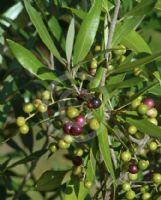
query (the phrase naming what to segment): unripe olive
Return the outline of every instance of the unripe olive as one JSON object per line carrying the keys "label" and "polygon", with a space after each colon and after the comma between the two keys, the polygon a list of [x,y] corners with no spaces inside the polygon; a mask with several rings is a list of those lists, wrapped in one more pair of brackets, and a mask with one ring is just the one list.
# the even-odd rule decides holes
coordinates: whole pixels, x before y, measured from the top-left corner
{"label": "unripe olive", "polygon": [[47,90],[46,90],[42,92],[42,98],[45,100],[49,100],[50,98],[50,92]]}
{"label": "unripe olive", "polygon": [[59,148],[64,149],[68,149],[70,146],[70,144],[61,139],[61,140],[58,141],[58,144]]}
{"label": "unripe olive", "polygon": [[126,196],[127,200],[133,200],[134,199],[136,195],[134,191],[133,190],[129,190],[126,194]]}
{"label": "unripe olive", "polygon": [[151,194],[147,192],[145,192],[142,196],[142,200],[146,200],[151,199]]}
{"label": "unripe olive", "polygon": [[137,127],[133,125],[131,125],[130,127],[129,125],[128,132],[132,135],[136,134],[137,130]]}
{"label": "unripe olive", "polygon": [[87,180],[84,182],[84,186],[89,189],[90,187],[91,189],[92,183],[92,182]]}
{"label": "unripe olive", "polygon": [[73,174],[76,175],[80,175],[82,171],[82,167],[80,166],[74,166],[73,170]]}
{"label": "unripe olive", "polygon": [[69,118],[72,119],[78,116],[80,112],[79,111],[77,108],[73,107],[70,107],[68,108],[66,113]]}
{"label": "unripe olive", "polygon": [[37,109],[39,112],[43,113],[47,112],[47,105],[42,103],[42,104],[39,105]]}
{"label": "unripe olive", "polygon": [[137,99],[136,99],[132,101],[131,105],[133,109],[135,109],[140,105],[140,101]]}
{"label": "unripe olive", "polygon": [[149,121],[155,125],[157,126],[158,124],[158,122],[156,118],[148,118],[148,122]]}
{"label": "unripe olive", "polygon": [[97,67],[97,60],[95,59],[93,59],[90,65],[90,69],[96,69]]}
{"label": "unripe olive", "polygon": [[24,135],[28,133],[29,131],[29,126],[27,124],[23,124],[25,125],[20,126],[19,130],[21,134],[25,134]]}
{"label": "unripe olive", "polygon": [[131,159],[131,153],[129,151],[125,151],[121,153],[121,159],[125,162],[129,162]]}
{"label": "unripe olive", "polygon": [[25,118],[21,116],[19,116],[18,118],[17,116],[16,122],[17,126],[23,126],[25,123]]}
{"label": "unripe olive", "polygon": [[98,130],[100,126],[98,121],[96,120],[98,119],[94,119],[94,118],[89,121],[89,126],[91,130]]}
{"label": "unripe olive", "polygon": [[143,170],[147,169],[149,165],[149,161],[147,160],[140,160],[138,164],[140,169]]}
{"label": "unripe olive", "polygon": [[149,143],[149,148],[151,151],[155,151],[156,150],[158,146],[156,142],[153,141]]}
{"label": "unripe olive", "polygon": [[34,107],[32,103],[28,103],[24,105],[23,108],[24,112],[27,113],[31,113],[34,109]]}
{"label": "unripe olive", "polygon": [[113,50],[113,52],[116,56],[120,56],[126,53],[126,47],[125,46],[120,44],[120,45],[117,46],[115,50]]}
{"label": "unripe olive", "polygon": [[148,110],[146,114],[147,114],[147,116],[152,118],[156,118],[158,114],[158,112],[156,108],[152,108]]}
{"label": "unripe olive", "polygon": [[153,175],[153,182],[156,184],[161,184],[161,174],[160,173],[156,173],[154,174]]}
{"label": "unripe olive", "polygon": [[37,108],[38,108],[39,105],[43,103],[42,102],[40,99],[35,99],[33,102],[34,107]]}
{"label": "unripe olive", "polygon": [[80,158],[83,154],[84,153],[82,149],[80,148],[74,150],[74,155],[76,156],[80,156]]}
{"label": "unripe olive", "polygon": [[73,143],[74,139],[71,135],[65,135],[64,137],[64,141],[69,144]]}
{"label": "unripe olive", "polygon": [[100,45],[96,45],[95,48],[95,52],[97,52],[101,51],[101,46]]}
{"label": "unripe olive", "polygon": [[49,146],[49,150],[51,153],[55,153],[57,150],[57,145],[56,147],[55,143],[51,143]]}
{"label": "unripe olive", "polygon": [[139,114],[143,115],[147,113],[148,109],[148,106],[144,104],[140,104],[142,105],[139,105],[138,110]]}
{"label": "unripe olive", "polygon": [[128,177],[130,181],[133,181],[138,179],[138,173],[132,174],[133,173],[128,173]]}
{"label": "unripe olive", "polygon": [[122,186],[123,191],[127,192],[127,191],[131,190],[131,186],[129,182],[124,182]]}

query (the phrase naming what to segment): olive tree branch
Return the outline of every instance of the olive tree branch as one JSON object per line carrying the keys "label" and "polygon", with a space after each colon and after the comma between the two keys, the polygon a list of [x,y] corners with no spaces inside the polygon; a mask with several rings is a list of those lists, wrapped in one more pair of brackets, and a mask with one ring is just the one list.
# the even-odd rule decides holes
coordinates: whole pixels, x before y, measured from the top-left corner
{"label": "olive tree branch", "polygon": [[[111,49],[112,41],[115,29],[118,16],[120,7],[120,0],[116,0],[116,4],[113,17],[111,23],[111,24],[108,34],[108,38],[107,42],[106,49]],[[101,86],[104,86],[105,84],[106,76],[107,68],[105,68],[101,83]],[[106,52],[105,56],[107,65],[109,61],[110,51],[108,52]]]}

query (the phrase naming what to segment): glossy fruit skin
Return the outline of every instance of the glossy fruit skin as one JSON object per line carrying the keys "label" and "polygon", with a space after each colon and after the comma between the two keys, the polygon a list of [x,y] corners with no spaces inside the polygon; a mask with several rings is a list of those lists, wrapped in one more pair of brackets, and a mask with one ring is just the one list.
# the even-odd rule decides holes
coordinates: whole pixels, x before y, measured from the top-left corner
{"label": "glossy fruit skin", "polygon": [[151,98],[147,98],[143,100],[143,104],[147,105],[149,109],[154,107],[155,105],[155,103],[153,99]]}
{"label": "glossy fruit skin", "polygon": [[80,158],[83,154],[84,153],[82,149],[80,148],[74,150],[74,155],[76,156],[80,156]]}
{"label": "glossy fruit skin", "polygon": [[82,167],[80,166],[75,166],[73,169],[73,174],[76,175],[80,175],[82,171]]}
{"label": "glossy fruit skin", "polygon": [[156,118],[158,114],[158,112],[156,108],[152,108],[148,110],[146,114],[147,114],[147,116],[152,118]]}
{"label": "glossy fruit skin", "polygon": [[65,135],[64,137],[64,141],[69,144],[73,143],[74,139],[71,135]]}
{"label": "glossy fruit skin", "polygon": [[63,124],[62,120],[60,119],[55,119],[53,123],[55,128],[58,129],[62,128]]}
{"label": "glossy fruit skin", "polygon": [[133,181],[138,179],[138,174],[137,173],[133,174],[132,173],[128,173],[128,177],[130,181]]}
{"label": "glossy fruit skin", "polygon": [[131,155],[129,151],[125,151],[121,153],[121,159],[125,162],[129,162],[131,159]]}
{"label": "glossy fruit skin", "polygon": [[47,90],[46,90],[42,92],[42,98],[45,100],[49,100],[50,98],[50,92]]}
{"label": "glossy fruit skin", "polygon": [[72,161],[75,166],[79,166],[82,165],[82,158],[79,156],[75,156]]}
{"label": "glossy fruit skin", "polygon": [[55,143],[51,143],[49,146],[49,150],[51,153],[55,153],[57,150],[57,145],[56,147]]}
{"label": "glossy fruit skin", "polygon": [[140,190],[143,194],[144,193],[148,191],[149,191],[149,185],[145,185],[141,187]]}
{"label": "glossy fruit skin", "polygon": [[91,181],[87,181],[87,179],[84,183],[84,186],[89,189],[90,187],[91,189],[92,183]]}
{"label": "glossy fruit skin", "polygon": [[64,149],[68,149],[70,146],[71,145],[67,143],[63,140],[59,140],[58,143],[59,148]]}
{"label": "glossy fruit skin", "polygon": [[20,133],[25,135],[26,134],[29,132],[29,126],[26,124],[25,124],[19,128]]}
{"label": "glossy fruit skin", "polygon": [[93,59],[90,65],[90,69],[96,69],[97,67],[97,60],[95,59]]}
{"label": "glossy fruit skin", "polygon": [[70,134],[71,130],[71,129],[73,125],[71,122],[68,122],[63,125],[63,129],[65,134]]}
{"label": "glossy fruit skin", "polygon": [[156,142],[153,141],[149,143],[149,148],[151,151],[155,151],[156,150],[158,146]]}
{"label": "glossy fruit skin", "polygon": [[130,190],[131,190],[131,186],[130,183],[126,182],[124,182],[122,186],[122,190],[126,192]]}
{"label": "glossy fruit skin", "polygon": [[78,136],[82,134],[83,132],[83,128],[80,126],[76,124],[75,124],[71,127],[70,134],[74,136]]}
{"label": "glossy fruit skin", "polygon": [[16,123],[18,127],[19,125],[19,127],[24,125],[25,123],[25,118],[21,116],[19,116],[18,118],[17,116]]}
{"label": "glossy fruit skin", "polygon": [[160,184],[161,182],[161,174],[159,173],[155,173],[154,175],[153,173],[153,178],[152,178],[154,183],[156,184]]}
{"label": "glossy fruit skin", "polygon": [[136,134],[137,130],[136,126],[131,125],[130,127],[129,125],[128,132],[132,135]]}
{"label": "glossy fruit skin", "polygon": [[151,194],[147,192],[145,192],[142,196],[142,200],[147,200],[151,198]]}
{"label": "glossy fruit skin", "polygon": [[96,109],[100,107],[101,105],[101,100],[98,98],[92,98],[87,104],[88,107],[91,108]]}
{"label": "glossy fruit skin", "polygon": [[158,124],[158,122],[156,118],[148,118],[148,122],[149,121],[155,125],[157,126]]}
{"label": "glossy fruit skin", "polygon": [[139,105],[138,109],[138,113],[142,115],[146,114],[148,110],[148,106],[144,104],[140,104],[142,105]]}
{"label": "glossy fruit skin", "polygon": [[78,116],[79,114],[79,110],[77,108],[73,107],[69,107],[67,110],[66,115],[67,113],[68,118],[72,119]]}
{"label": "glossy fruit skin", "polygon": [[116,56],[120,56],[126,53],[126,47],[125,46],[120,44],[120,45],[117,46],[116,50],[113,51],[113,52]]}
{"label": "glossy fruit skin", "polygon": [[81,115],[77,116],[74,120],[74,122],[78,125],[83,127],[85,125],[86,121],[85,116]]}
{"label": "glossy fruit skin", "polygon": [[37,108],[38,108],[39,105],[43,103],[42,102],[40,99],[35,99],[33,102],[34,107]]}
{"label": "glossy fruit skin", "polygon": [[126,198],[129,200],[130,200],[134,199],[136,195],[134,191],[133,190],[129,190],[126,194]]}
{"label": "glossy fruit skin", "polygon": [[155,103],[153,99],[149,98],[143,100],[143,104],[147,105],[149,109],[154,107],[155,105]]}
{"label": "glossy fruit skin", "polygon": [[131,106],[134,110],[135,109],[140,105],[140,101],[137,99],[136,99],[132,101]]}
{"label": "glossy fruit skin", "polygon": [[147,169],[149,165],[149,161],[147,160],[140,160],[138,164],[139,165],[139,169],[143,170]]}
{"label": "glossy fruit skin", "polygon": [[47,105],[45,104],[40,104],[37,109],[39,112],[43,113],[47,112]]}
{"label": "glossy fruit skin", "polygon": [[25,113],[29,113],[33,112],[34,108],[33,104],[32,103],[28,103],[24,105],[23,108],[23,109]]}
{"label": "glossy fruit skin", "polygon": [[98,121],[96,120],[98,119],[94,119],[94,118],[89,121],[89,126],[91,130],[98,130],[100,126]]}
{"label": "glossy fruit skin", "polygon": [[133,174],[136,174],[138,171],[139,170],[137,165],[135,164],[130,164],[128,168],[128,171]]}
{"label": "glossy fruit skin", "polygon": [[101,51],[101,46],[100,45],[96,45],[95,48],[95,52],[97,52]]}

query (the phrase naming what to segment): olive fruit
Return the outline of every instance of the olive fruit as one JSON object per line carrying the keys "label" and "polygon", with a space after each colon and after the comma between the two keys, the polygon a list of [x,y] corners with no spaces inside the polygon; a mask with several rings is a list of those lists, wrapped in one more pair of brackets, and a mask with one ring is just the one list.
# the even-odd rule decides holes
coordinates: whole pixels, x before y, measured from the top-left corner
{"label": "olive fruit", "polygon": [[128,171],[133,174],[136,174],[138,171],[138,166],[135,164],[130,164],[128,168]]}
{"label": "olive fruit", "polygon": [[34,105],[32,103],[28,103],[24,105],[23,108],[23,109],[25,113],[29,113],[33,112],[34,108]]}
{"label": "olive fruit", "polygon": [[82,171],[82,167],[80,166],[74,166],[73,170],[73,174],[76,175],[80,175]]}
{"label": "olive fruit", "polygon": [[90,69],[96,69],[97,67],[97,60],[95,59],[93,59],[90,65]]}
{"label": "olive fruit", "polygon": [[41,95],[42,95],[42,99],[47,100],[51,99],[50,98],[50,92],[48,90],[44,90],[46,91],[43,91]]}
{"label": "olive fruit", "polygon": [[24,135],[28,133],[29,131],[29,126],[27,124],[23,124],[25,125],[20,126],[19,130],[21,134],[25,134]]}
{"label": "olive fruit", "polygon": [[146,192],[142,194],[142,200],[146,200],[151,199],[151,194],[147,192]]}
{"label": "olive fruit", "polygon": [[56,147],[55,143],[51,143],[49,146],[49,150],[51,153],[55,153],[57,150],[57,145]]}
{"label": "olive fruit", "polygon": [[152,178],[154,183],[157,184],[161,184],[161,174],[159,173],[155,173],[153,174],[153,178]]}
{"label": "olive fruit", "polygon": [[155,125],[157,126],[158,124],[158,122],[156,118],[148,118],[148,122],[149,121]]}
{"label": "olive fruit", "polygon": [[129,182],[124,182],[122,186],[123,191],[127,192],[128,191],[131,189],[131,186]]}
{"label": "olive fruit", "polygon": [[73,143],[74,139],[71,135],[65,135],[64,137],[64,141],[69,144]]}
{"label": "olive fruit", "polygon": [[155,104],[154,100],[150,98],[147,98],[143,100],[143,104],[147,105],[149,109],[154,107],[155,105]]}
{"label": "olive fruit", "polygon": [[78,136],[82,134],[83,132],[83,128],[80,126],[76,124],[75,124],[71,127],[70,134],[74,136]]}
{"label": "olive fruit", "polygon": [[130,190],[126,192],[126,198],[129,200],[133,200],[134,199],[136,195],[134,191],[132,190]]}
{"label": "olive fruit", "polygon": [[131,153],[129,151],[125,151],[121,153],[121,159],[125,162],[129,162],[131,159]]}
{"label": "olive fruit", "polygon": [[16,122],[17,126],[23,126],[25,123],[26,122],[24,117],[20,116],[18,118],[17,116]]}
{"label": "olive fruit", "polygon": [[79,110],[77,108],[73,107],[69,107],[67,110],[66,115],[67,113],[68,118],[72,119],[78,116],[79,114]]}
{"label": "olive fruit", "polygon": [[117,46],[115,50],[113,50],[113,52],[116,56],[120,56],[126,53],[126,47],[125,46],[120,44],[120,45]]}
{"label": "olive fruit", "polygon": [[86,122],[85,117],[86,116],[81,115],[77,116],[74,120],[74,122],[80,126],[84,126]]}
{"label": "olive fruit", "polygon": [[70,144],[61,139],[61,140],[58,141],[58,144],[59,148],[64,149],[68,149],[70,146]]}
{"label": "olive fruit", "polygon": [[139,169],[143,170],[147,169],[149,165],[149,161],[147,160],[140,160],[138,164],[139,168]]}
{"label": "olive fruit", "polygon": [[87,104],[88,107],[91,108],[97,109],[98,108],[101,106],[101,100],[98,98],[92,98]]}
{"label": "olive fruit", "polygon": [[78,148],[74,150],[74,155],[76,156],[80,156],[80,158],[83,154],[84,153],[82,149],[80,148]]}
{"label": "olive fruit", "polygon": [[130,181],[133,181],[138,179],[138,174],[137,173],[133,174],[134,173],[128,173],[128,177]]}
{"label": "olive fruit", "polygon": [[149,143],[149,148],[151,151],[155,151],[156,150],[158,146],[156,142],[152,141]]}
{"label": "olive fruit", "polygon": [[82,165],[82,158],[79,156],[75,156],[72,161],[75,166],[79,166]]}
{"label": "olive fruit", "polygon": [[142,115],[146,114],[148,110],[148,106],[144,104],[140,104],[142,105],[139,105],[138,109],[138,113]]}
{"label": "olive fruit", "polygon": [[47,105],[42,103],[37,107],[37,109],[38,111],[42,113],[48,112],[47,111]]}
{"label": "olive fruit", "polygon": [[96,120],[98,119],[94,119],[94,118],[89,121],[89,126],[91,130],[98,130],[100,126],[98,121]]}
{"label": "olive fruit", "polygon": [[68,122],[63,125],[63,129],[65,134],[70,134],[71,129],[72,127],[72,123],[70,122]]}
{"label": "olive fruit", "polygon": [[91,189],[92,183],[92,182],[87,180],[84,182],[84,186],[89,189],[90,187]]}
{"label": "olive fruit", "polygon": [[158,112],[156,108],[152,108],[148,110],[146,114],[147,114],[147,116],[152,118],[156,118],[158,114]]}
{"label": "olive fruit", "polygon": [[132,125],[130,127],[129,125],[128,132],[132,135],[136,134],[137,130],[136,126]]}

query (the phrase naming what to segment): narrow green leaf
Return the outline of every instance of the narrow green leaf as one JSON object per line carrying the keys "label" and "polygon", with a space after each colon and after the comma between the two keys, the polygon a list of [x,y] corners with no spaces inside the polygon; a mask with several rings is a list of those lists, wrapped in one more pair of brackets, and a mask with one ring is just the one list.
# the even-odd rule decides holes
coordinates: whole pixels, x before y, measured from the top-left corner
{"label": "narrow green leaf", "polygon": [[68,63],[70,64],[71,59],[72,55],[73,46],[75,33],[75,21],[73,17],[69,26],[68,33],[67,31],[66,44],[66,55]]}
{"label": "narrow green leaf", "polygon": [[48,21],[48,25],[50,29],[51,32],[55,38],[60,44],[60,45],[64,51],[65,49],[65,38],[64,38],[62,29],[58,21],[55,16],[51,16],[53,17]]}
{"label": "narrow green leaf", "polygon": [[47,152],[47,149],[42,149],[44,150],[39,150],[24,158],[15,162],[7,167],[7,169],[12,168],[18,165],[27,163],[28,162],[29,162],[39,159],[41,156]]}
{"label": "narrow green leaf", "polygon": [[91,80],[89,84],[89,88],[92,89],[97,88],[99,86],[102,79],[103,74],[104,72],[104,68],[103,67],[99,67],[97,70],[96,76]]}
{"label": "narrow green leaf", "polygon": [[136,67],[141,67],[139,66],[144,65],[160,58],[161,56],[161,52],[154,54],[138,60],[137,61],[133,61],[133,62],[120,65],[119,68],[114,71],[114,73],[120,73],[130,71],[134,69]]}
{"label": "narrow green leaf", "polygon": [[85,58],[89,51],[94,41],[95,36],[98,28],[100,15],[102,6],[102,0],[96,0],[93,4],[92,8],[90,10],[84,19],[80,27],[76,40],[74,48],[73,62],[75,66],[77,64]]}
{"label": "narrow green leaf", "polygon": [[161,0],[157,0],[157,2],[155,6],[156,9],[161,10]]}
{"label": "narrow green leaf", "polygon": [[13,54],[22,66],[30,72],[42,80],[52,80],[61,83],[61,82],[58,77],[54,74],[54,72],[45,67],[44,66],[31,52],[22,46],[15,42],[10,40],[7,40],[9,46]]}
{"label": "narrow green leaf", "polygon": [[32,7],[28,1],[29,0],[24,0],[25,6],[28,13],[32,22],[36,29],[40,37],[44,43],[53,54],[60,62],[64,64],[64,61],[60,55],[54,44],[52,39],[49,34],[47,29],[40,15],[36,10],[36,9]]}
{"label": "narrow green leaf", "polygon": [[72,171],[47,171],[43,173],[37,182],[36,189],[39,191],[44,191],[44,192],[48,191],[52,191],[58,187],[59,187],[64,184],[70,180],[71,172]]}
{"label": "narrow green leaf", "polygon": [[147,119],[136,120],[131,118],[127,118],[126,120],[128,123],[133,125],[136,126],[139,131],[145,134],[147,134],[153,137],[155,137],[161,139],[161,128],[148,121]]}
{"label": "narrow green leaf", "polygon": [[108,140],[108,131],[107,129],[103,124],[102,122],[100,125],[100,127],[98,131],[98,138],[99,148],[104,161],[107,169],[112,177],[115,184],[116,180],[114,170],[111,158],[111,154],[109,145]]}
{"label": "narrow green leaf", "polygon": [[106,10],[104,11],[108,12],[108,0],[102,0],[102,7]]}
{"label": "narrow green leaf", "polygon": [[81,19],[84,19],[86,16],[86,12],[82,11],[84,10],[78,9],[80,10],[66,6],[62,6],[62,8],[70,10],[71,12]]}
{"label": "narrow green leaf", "polygon": [[152,53],[150,48],[149,46],[141,36],[135,31],[131,31],[128,35],[126,35],[121,42],[123,44],[128,48],[132,50],[137,52],[138,53],[145,52],[150,54]]}

